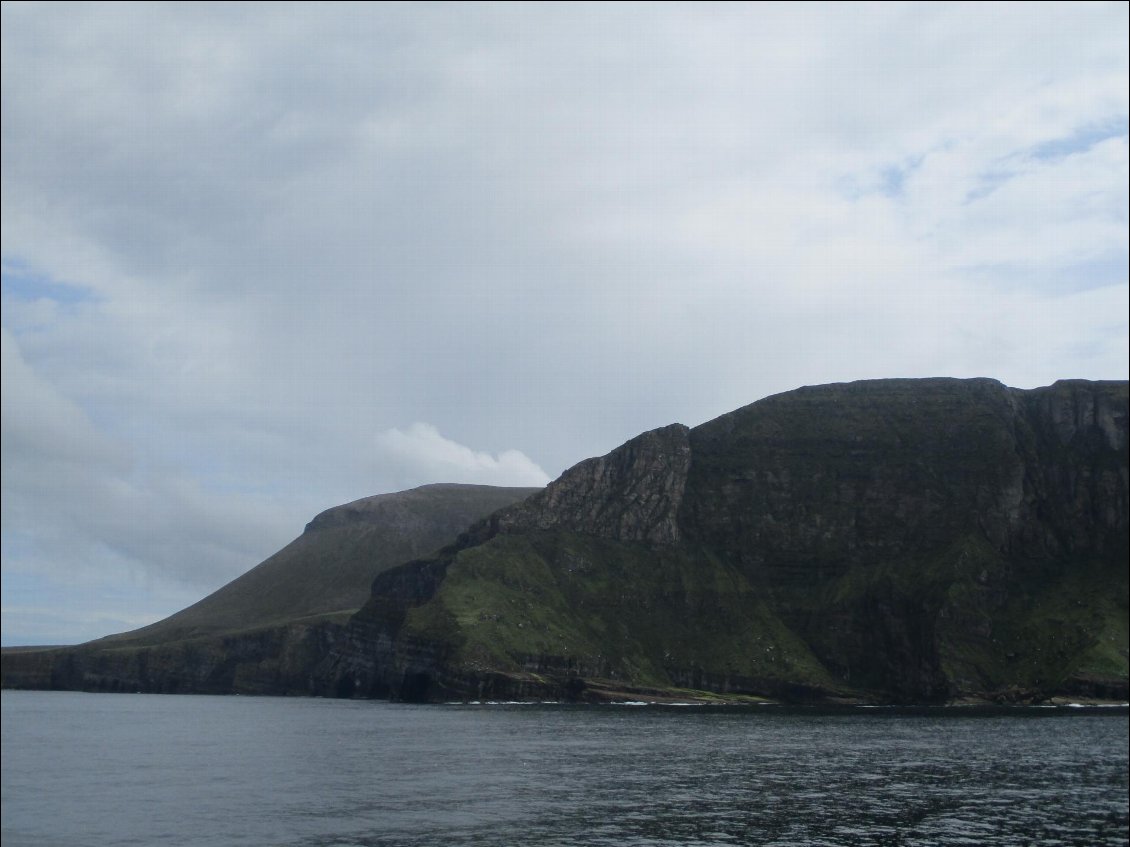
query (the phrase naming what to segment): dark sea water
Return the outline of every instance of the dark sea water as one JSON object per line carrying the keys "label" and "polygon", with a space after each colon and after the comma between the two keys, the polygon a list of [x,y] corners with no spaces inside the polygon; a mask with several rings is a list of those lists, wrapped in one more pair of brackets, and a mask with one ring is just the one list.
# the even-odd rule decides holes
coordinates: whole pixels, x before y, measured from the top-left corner
{"label": "dark sea water", "polygon": [[1126,709],[915,710],[863,709],[836,712],[768,707],[730,708],[531,705],[427,706],[328,700],[3,691],[2,834],[4,847],[124,845],[616,845],[1122,845],[1128,844],[1128,725]]}

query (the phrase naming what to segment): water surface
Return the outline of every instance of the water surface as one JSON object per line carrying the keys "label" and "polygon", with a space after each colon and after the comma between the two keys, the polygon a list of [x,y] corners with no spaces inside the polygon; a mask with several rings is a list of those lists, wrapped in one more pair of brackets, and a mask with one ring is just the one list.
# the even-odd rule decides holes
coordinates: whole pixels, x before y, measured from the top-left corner
{"label": "water surface", "polygon": [[1127,710],[1033,709],[844,710],[531,705],[427,706],[334,700],[3,691],[2,837],[4,845],[292,845],[296,847],[422,847],[426,845],[896,845],[1124,845],[1128,843]]}

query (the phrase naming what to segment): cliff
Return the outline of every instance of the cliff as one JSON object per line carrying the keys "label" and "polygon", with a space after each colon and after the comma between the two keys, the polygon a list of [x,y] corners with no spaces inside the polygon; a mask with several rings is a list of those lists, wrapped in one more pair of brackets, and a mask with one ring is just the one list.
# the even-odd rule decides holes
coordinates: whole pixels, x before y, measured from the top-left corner
{"label": "cliff", "polygon": [[[582,461],[547,487],[470,516],[432,543],[370,568],[365,603],[351,616],[324,583],[343,558],[364,562],[393,547],[374,534],[323,547],[322,564],[294,575],[274,565],[226,594],[144,630],[54,653],[4,653],[4,685],[131,690],[283,693],[424,700],[480,699],[739,698],[847,702],[1039,702],[1053,697],[1128,699],[1128,383],[1068,381],[1033,390],[1011,389],[989,379],[872,380],[807,388],[770,397],[691,429],[677,424],[642,434],[603,457]],[[303,538],[354,527],[363,508],[353,503],[313,520]],[[235,628],[259,595],[292,597],[315,593],[317,610],[273,601],[252,626]]]}
{"label": "cliff", "polygon": [[804,389],[769,398],[692,429],[676,425],[642,435],[604,457],[580,463],[540,493],[479,523],[439,555],[386,571],[317,674],[322,691],[419,699],[531,696],[606,696],[609,692],[694,690],[779,698],[917,702],[981,699],[1031,701],[1057,696],[1127,697],[1127,384],[1072,381],[1026,392],[988,380],[877,380]]}

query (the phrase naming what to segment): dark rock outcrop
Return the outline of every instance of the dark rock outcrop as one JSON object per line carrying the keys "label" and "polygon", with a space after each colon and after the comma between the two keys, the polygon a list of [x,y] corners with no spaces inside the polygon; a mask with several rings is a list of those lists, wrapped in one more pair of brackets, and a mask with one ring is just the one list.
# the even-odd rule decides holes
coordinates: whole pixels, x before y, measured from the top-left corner
{"label": "dark rock outcrop", "polygon": [[563,529],[609,539],[675,545],[681,538],[678,516],[690,468],[691,450],[688,428],[678,423],[637,436],[607,456],[585,460],[568,470],[559,479],[525,501],[502,511],[495,520],[498,529],[506,532]]}
{"label": "dark rock outcrop", "polygon": [[1040,699],[1076,690],[1125,698],[1127,579],[1127,384],[1072,381],[1024,392],[990,380],[877,380],[801,389],[761,401],[691,430],[676,425],[642,435],[606,456],[576,465],[543,492],[480,523],[437,557],[404,565],[378,578],[372,599],[350,626],[350,649],[334,652],[318,670],[326,679],[347,672],[358,692],[405,697],[457,698],[537,692],[549,697],[624,688],[695,689],[766,696],[928,702],[962,699]]}

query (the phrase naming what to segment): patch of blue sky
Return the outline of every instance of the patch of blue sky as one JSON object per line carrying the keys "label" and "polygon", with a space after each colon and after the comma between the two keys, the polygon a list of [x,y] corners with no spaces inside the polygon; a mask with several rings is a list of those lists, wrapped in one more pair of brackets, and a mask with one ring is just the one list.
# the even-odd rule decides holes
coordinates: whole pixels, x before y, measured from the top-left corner
{"label": "patch of blue sky", "polygon": [[1047,164],[1077,154],[1085,152],[1098,144],[1111,139],[1127,137],[1128,133],[1127,117],[1123,116],[1108,121],[1081,127],[1069,136],[1050,140],[1011,154],[1000,160],[991,168],[978,175],[977,185],[964,196],[964,204],[975,202],[991,194],[1014,177],[1025,171],[1024,163]]}
{"label": "patch of blue sky", "polygon": [[904,195],[908,178],[921,166],[925,158],[924,154],[905,158],[899,162],[890,164],[877,169],[868,171],[865,176],[853,175],[844,177],[837,182],[836,187],[841,196],[853,201],[866,196],[878,195],[896,200]]}
{"label": "patch of blue sky", "polygon": [[920,167],[925,158],[924,155],[904,159],[901,163],[889,166],[881,170],[879,175],[880,179],[878,189],[879,193],[884,196],[893,198],[902,196],[905,191],[905,185],[908,177]]}
{"label": "patch of blue sky", "polygon": [[978,175],[976,187],[967,192],[963,200],[963,205],[967,205],[988,196],[1021,172],[1019,168],[1009,168],[1001,166],[986,171]]}
{"label": "patch of blue sky", "polygon": [[5,297],[26,302],[32,302],[43,299],[51,300],[62,305],[73,305],[94,302],[99,299],[89,287],[53,279],[37,271],[20,260],[4,256],[0,270],[0,289]]}
{"label": "patch of blue sky", "polygon": [[1130,133],[1127,116],[1123,115],[1098,123],[1079,128],[1072,135],[1043,142],[1025,151],[1028,157],[1040,160],[1054,160],[1085,151],[1096,145],[1109,139],[1125,137]]}
{"label": "patch of blue sky", "polygon": [[899,196],[903,193],[905,180],[908,172],[906,169],[893,166],[881,171],[879,175],[879,183],[878,192],[884,196],[889,197],[895,197]]}

